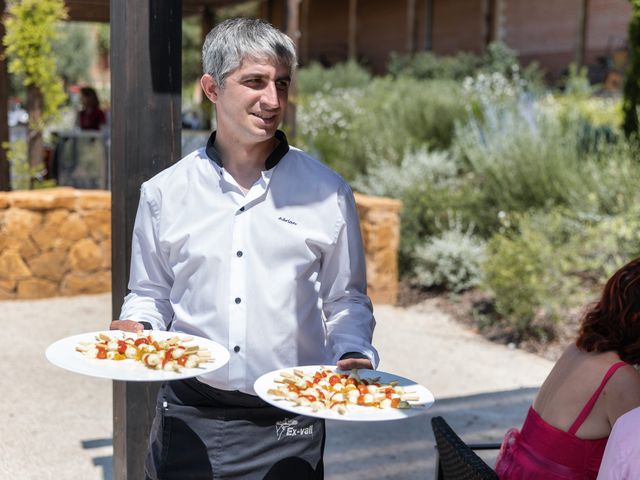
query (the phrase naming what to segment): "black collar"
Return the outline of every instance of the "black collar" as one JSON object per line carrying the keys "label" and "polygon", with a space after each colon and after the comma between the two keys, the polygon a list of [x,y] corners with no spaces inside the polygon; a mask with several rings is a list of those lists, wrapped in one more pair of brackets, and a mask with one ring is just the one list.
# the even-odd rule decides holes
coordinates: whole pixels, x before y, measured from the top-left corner
{"label": "black collar", "polygon": [[[265,162],[265,169],[269,170],[276,166],[281,159],[289,152],[289,145],[285,134],[281,131],[277,130],[274,136],[279,142],[275,149],[273,151],[268,157]],[[207,156],[220,167],[223,167],[222,160],[219,153],[214,146],[216,134],[214,130],[207,141],[206,150]]]}

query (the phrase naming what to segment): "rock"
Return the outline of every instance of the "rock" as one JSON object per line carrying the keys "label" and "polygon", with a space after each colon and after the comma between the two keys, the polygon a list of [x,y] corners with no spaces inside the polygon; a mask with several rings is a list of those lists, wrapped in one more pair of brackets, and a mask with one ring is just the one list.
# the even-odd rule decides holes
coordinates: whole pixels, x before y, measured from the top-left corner
{"label": "rock", "polygon": [[87,226],[92,237],[98,241],[111,237],[111,214],[110,210],[95,210],[83,214],[83,219]]}
{"label": "rock", "polygon": [[88,236],[88,229],[80,214],[74,212],[69,214],[65,220],[61,222],[59,229],[60,233],[60,237],[66,240],[75,241],[83,239]]}
{"label": "rock", "polygon": [[30,299],[45,298],[54,296],[58,293],[57,283],[39,278],[32,278],[25,280],[19,280],[17,288],[17,298],[22,299]]}
{"label": "rock", "polygon": [[30,233],[36,229],[41,224],[42,216],[40,213],[18,208],[13,208],[13,207],[6,210],[3,216],[0,226],[0,231],[7,234],[14,239],[23,239],[28,237]]}
{"label": "rock", "polygon": [[30,278],[32,274],[30,270],[18,252],[14,250],[6,250],[0,254],[0,279],[9,280],[21,280]]}
{"label": "rock", "polygon": [[35,257],[28,262],[30,268],[34,276],[57,282],[61,280],[67,272],[69,268],[66,252],[59,250],[50,250]]}
{"label": "rock", "polygon": [[64,279],[60,291],[62,295],[74,295],[107,292],[111,290],[111,276],[110,272],[101,272],[93,274],[84,274],[72,272],[67,275]]}
{"label": "rock", "polygon": [[102,260],[102,251],[94,241],[88,238],[83,238],[77,242],[70,248],[69,257],[71,268],[74,272],[81,272],[85,273],[90,272],[94,272],[100,268]]}

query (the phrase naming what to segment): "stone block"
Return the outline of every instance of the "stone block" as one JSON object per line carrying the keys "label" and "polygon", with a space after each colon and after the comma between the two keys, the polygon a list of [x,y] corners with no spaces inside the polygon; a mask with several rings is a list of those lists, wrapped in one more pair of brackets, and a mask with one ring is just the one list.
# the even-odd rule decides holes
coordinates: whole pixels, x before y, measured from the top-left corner
{"label": "stone block", "polygon": [[34,210],[47,210],[55,208],[74,206],[76,194],[74,189],[70,187],[58,187],[47,189],[37,190],[17,191],[13,192],[10,198],[10,202],[13,207]]}
{"label": "stone block", "polygon": [[34,257],[39,254],[41,250],[37,244],[33,241],[31,237],[29,237],[22,240],[19,246],[18,250],[23,259],[27,260]]}
{"label": "stone block", "polygon": [[7,250],[0,253],[0,279],[9,280],[21,280],[30,278],[32,274],[30,270],[18,252],[14,250]]}
{"label": "stone block", "polygon": [[9,290],[5,290],[4,288],[0,287],[0,300],[12,300],[17,298],[17,294],[15,291]]}
{"label": "stone block", "polygon": [[22,299],[29,299],[46,298],[56,296],[58,293],[58,286],[56,282],[46,280],[37,278],[32,278],[25,280],[19,280],[17,287],[17,298]]}
{"label": "stone block", "polygon": [[42,222],[42,216],[39,212],[35,212],[24,209],[11,207],[5,211],[0,226],[0,230],[15,239],[23,239],[28,237]]}
{"label": "stone block", "polygon": [[0,209],[5,209],[9,207],[10,203],[10,196],[9,198],[10,193],[8,192],[0,192]]}
{"label": "stone block", "polygon": [[111,214],[110,210],[92,210],[94,211],[89,211],[83,214],[83,219],[87,226],[92,237],[96,240],[101,240],[111,237]]}
{"label": "stone block", "polygon": [[58,282],[63,278],[69,269],[69,263],[67,257],[66,252],[61,250],[50,250],[35,257],[28,261],[29,266],[34,276],[39,278],[43,278],[51,281]]}
{"label": "stone block", "polygon": [[78,190],[77,206],[77,210],[111,210],[111,192],[102,190]]}
{"label": "stone block", "polygon": [[111,269],[112,261],[112,242],[110,238],[109,238],[100,243],[100,247],[102,254],[102,259],[101,268],[109,270]]}
{"label": "stone block", "polygon": [[14,291],[17,284],[17,280],[0,279],[0,289],[2,289],[8,292],[12,292]]}
{"label": "stone block", "polygon": [[111,273],[108,271],[103,271],[92,274],[85,274],[73,272],[68,274],[64,279],[60,291],[62,295],[73,295],[97,293],[109,292],[111,289]]}
{"label": "stone block", "polygon": [[73,241],[77,241],[86,238],[88,235],[88,229],[86,224],[80,214],[74,212],[69,214],[65,220],[61,222],[59,229],[59,234],[62,239]]}
{"label": "stone block", "polygon": [[69,260],[72,271],[83,273],[94,272],[100,268],[102,261],[102,252],[98,245],[92,240],[88,238],[84,238],[75,243],[69,250]]}

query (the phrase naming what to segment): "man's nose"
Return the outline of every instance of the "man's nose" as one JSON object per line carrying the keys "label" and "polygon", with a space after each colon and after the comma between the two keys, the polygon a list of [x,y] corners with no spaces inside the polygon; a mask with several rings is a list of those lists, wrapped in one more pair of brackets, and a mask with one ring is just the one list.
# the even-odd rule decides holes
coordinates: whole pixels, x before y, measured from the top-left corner
{"label": "man's nose", "polygon": [[275,109],[279,107],[279,101],[278,92],[276,87],[275,82],[269,82],[263,90],[263,94],[261,100],[265,107],[271,109]]}

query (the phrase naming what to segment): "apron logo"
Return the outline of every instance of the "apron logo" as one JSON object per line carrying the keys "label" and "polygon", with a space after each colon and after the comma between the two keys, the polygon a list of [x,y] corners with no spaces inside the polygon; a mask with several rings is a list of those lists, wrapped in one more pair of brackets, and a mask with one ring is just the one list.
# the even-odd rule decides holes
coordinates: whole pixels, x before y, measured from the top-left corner
{"label": "apron logo", "polygon": [[281,440],[284,435],[284,437],[307,436],[313,436],[313,425],[303,428],[297,428],[298,420],[285,418],[284,420],[276,422],[275,426],[276,428],[276,435],[278,440]]}

